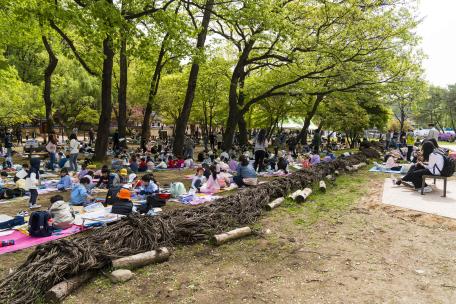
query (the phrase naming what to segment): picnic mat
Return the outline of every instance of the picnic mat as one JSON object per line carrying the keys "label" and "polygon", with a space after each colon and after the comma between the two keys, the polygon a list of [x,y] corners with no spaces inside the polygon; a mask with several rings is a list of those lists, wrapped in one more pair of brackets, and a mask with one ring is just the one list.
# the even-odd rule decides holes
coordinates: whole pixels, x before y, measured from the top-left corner
{"label": "picnic mat", "polygon": [[178,202],[187,205],[193,205],[191,206],[199,205],[204,203],[213,201],[222,197],[213,194],[212,192],[211,194],[205,193],[196,193],[195,195],[194,193],[194,198],[190,201],[185,202],[178,199],[171,199],[168,201],[173,202]]}
{"label": "picnic mat", "polygon": [[427,183],[432,186],[433,192],[422,195],[417,191],[411,188],[404,186],[393,185],[391,178],[385,179],[382,198],[382,203],[395,206],[432,214],[456,219],[456,181],[448,181],[447,186],[447,198],[440,197],[443,195],[443,180],[438,180],[435,186],[432,179],[427,179]]}
{"label": "picnic mat", "polygon": [[12,252],[20,250],[48,242],[75,234],[81,231],[81,227],[74,225],[68,229],[56,231],[51,236],[47,237],[32,237],[21,232],[16,230],[9,230],[13,232],[6,235],[0,235],[0,242],[5,241],[14,240],[15,244],[10,246],[4,247],[0,247],[0,255],[10,252]]}

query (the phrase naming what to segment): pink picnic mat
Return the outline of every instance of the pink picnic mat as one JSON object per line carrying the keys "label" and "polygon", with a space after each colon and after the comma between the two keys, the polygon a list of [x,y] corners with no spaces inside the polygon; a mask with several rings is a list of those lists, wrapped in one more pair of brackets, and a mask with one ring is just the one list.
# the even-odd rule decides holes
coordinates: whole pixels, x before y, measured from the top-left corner
{"label": "pink picnic mat", "polygon": [[46,237],[32,237],[15,230],[13,233],[5,236],[0,236],[0,242],[5,241],[14,240],[15,244],[10,246],[4,247],[0,247],[0,255],[7,253],[16,251],[20,250],[41,244],[54,240],[66,237],[77,233],[81,231],[81,227],[74,225],[67,229],[54,232],[52,236]]}

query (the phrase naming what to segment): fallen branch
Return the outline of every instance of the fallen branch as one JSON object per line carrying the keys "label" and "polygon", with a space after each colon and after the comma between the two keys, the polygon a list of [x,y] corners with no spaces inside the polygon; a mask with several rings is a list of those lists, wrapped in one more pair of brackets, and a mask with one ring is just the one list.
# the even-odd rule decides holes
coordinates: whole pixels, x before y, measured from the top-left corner
{"label": "fallen branch", "polygon": [[308,188],[303,189],[305,190],[300,191],[300,192],[296,197],[296,201],[297,203],[301,203],[305,202],[307,198],[311,195],[312,191],[312,189]]}
{"label": "fallen branch", "polygon": [[170,251],[166,247],[162,247],[157,250],[150,251],[130,256],[124,257],[119,259],[113,260],[112,265],[114,269],[123,268],[128,268],[130,269],[142,267],[150,264],[163,262],[169,259],[170,255]]}
{"label": "fallen branch", "polygon": [[242,227],[244,228],[240,228],[226,232],[221,234],[215,235],[211,238],[211,243],[215,244],[216,245],[220,245],[232,240],[238,239],[242,237],[250,235],[252,232],[250,228],[251,227]]}
{"label": "fallen branch", "polygon": [[273,201],[265,206],[265,209],[269,211],[270,211],[275,208],[279,206],[283,203],[285,199],[284,197],[279,197],[281,198],[278,198]]}
{"label": "fallen branch", "polygon": [[95,272],[86,272],[81,275],[73,277],[67,280],[61,282],[52,287],[45,295],[45,300],[52,303],[57,303],[61,301],[69,295],[75,290],[90,279],[95,276]]}
{"label": "fallen branch", "polygon": [[322,180],[319,182],[319,187],[321,192],[326,192],[327,187],[325,182]]}

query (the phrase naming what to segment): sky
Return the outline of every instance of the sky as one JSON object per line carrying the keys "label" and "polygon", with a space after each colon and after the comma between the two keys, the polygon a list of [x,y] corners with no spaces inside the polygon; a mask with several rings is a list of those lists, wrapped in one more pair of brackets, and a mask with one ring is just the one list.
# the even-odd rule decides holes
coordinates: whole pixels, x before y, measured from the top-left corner
{"label": "sky", "polygon": [[456,0],[420,0],[419,8],[421,17],[424,18],[418,29],[418,33],[422,38],[422,42],[421,47],[428,58],[424,60],[425,77],[431,84],[446,87],[447,85],[456,83],[456,19],[455,15],[456,11]]}

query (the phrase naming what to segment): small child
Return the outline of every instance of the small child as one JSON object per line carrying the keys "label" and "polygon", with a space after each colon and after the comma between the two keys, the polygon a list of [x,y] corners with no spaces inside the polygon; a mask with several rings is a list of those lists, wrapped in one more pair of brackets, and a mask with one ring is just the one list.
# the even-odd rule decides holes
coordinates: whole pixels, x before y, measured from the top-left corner
{"label": "small child", "polygon": [[205,182],[206,180],[205,176],[203,176],[204,170],[202,167],[198,167],[200,168],[197,168],[195,176],[193,177],[191,187],[198,192],[200,192],[200,189]]}
{"label": "small child", "polygon": [[68,159],[68,157],[62,152],[58,152],[59,157],[59,161],[58,164],[59,168],[64,168],[67,163]]}
{"label": "small child", "polygon": [[228,164],[229,166],[230,171],[234,172],[236,171],[238,166],[238,162],[236,161],[236,157],[233,153],[231,156],[231,159]]}
{"label": "small child", "polygon": [[85,206],[89,204],[93,198],[89,194],[87,187],[88,188],[90,182],[88,178],[84,177],[80,180],[80,183],[75,186],[72,191],[70,196],[71,204],[74,205],[81,206],[79,205]]}
{"label": "small child", "polygon": [[78,174],[78,178],[79,180],[85,176],[87,175],[88,171],[87,167],[87,163],[84,162],[81,166],[81,170]]}
{"label": "small child", "polygon": [[128,189],[124,188],[121,188],[119,192],[117,193],[117,197],[114,201],[112,207],[111,213],[115,214],[126,215],[132,213],[133,209],[133,204],[131,201],[131,193]]}
{"label": "small child", "polygon": [[64,201],[62,195],[56,195],[50,198],[51,205],[49,209],[50,214],[52,219],[52,224],[54,228],[62,229],[66,229],[71,227],[74,222],[75,217],[74,212],[72,208],[68,203]]}
{"label": "small child", "polygon": [[26,178],[26,188],[30,193],[29,208],[32,209],[40,208],[42,206],[37,204],[38,192],[37,188],[40,183],[39,168],[40,170],[40,160],[36,158],[32,158],[30,161],[30,169]]}
{"label": "small child", "polygon": [[71,188],[72,186],[72,182],[71,178],[68,173],[68,169],[66,168],[62,168],[60,172],[61,178],[58,184],[57,185],[57,189],[61,191],[64,191]]}
{"label": "small child", "polygon": [[155,193],[159,191],[159,189],[153,176],[154,175],[148,174],[147,174],[142,177],[143,184],[141,187],[140,194],[143,195],[149,195]]}
{"label": "small child", "polygon": [[138,165],[136,156],[132,156],[131,160],[130,158],[130,162],[129,166],[131,171],[135,173],[137,173],[139,169],[139,165]]}
{"label": "small child", "polygon": [[147,163],[145,158],[141,158],[140,161],[138,168],[138,172],[146,172],[148,168]]}
{"label": "small child", "polygon": [[6,188],[4,188],[4,186],[7,180],[8,174],[7,172],[3,171],[1,171],[0,176],[0,199],[4,199],[5,197]]}
{"label": "small child", "polygon": [[20,170],[16,173],[16,177],[18,177],[20,179],[26,180],[24,179],[27,177],[29,168],[29,165],[25,163],[25,164],[22,165],[22,169]]}

